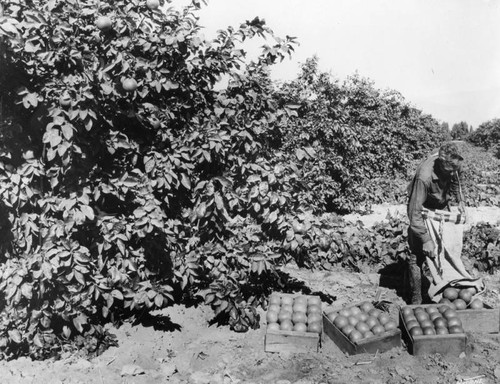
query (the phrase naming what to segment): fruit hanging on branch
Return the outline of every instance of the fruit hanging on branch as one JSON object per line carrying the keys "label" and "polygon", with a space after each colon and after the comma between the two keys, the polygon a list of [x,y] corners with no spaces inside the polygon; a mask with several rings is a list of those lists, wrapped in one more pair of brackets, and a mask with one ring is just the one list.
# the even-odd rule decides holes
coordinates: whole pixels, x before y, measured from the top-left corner
{"label": "fruit hanging on branch", "polygon": [[61,107],[66,108],[70,106],[71,104],[71,98],[68,92],[63,92],[59,99],[59,103]]}
{"label": "fruit hanging on branch", "polygon": [[107,16],[100,16],[96,21],[96,25],[98,29],[104,32],[111,30],[112,27],[112,23],[111,19]]}
{"label": "fruit hanging on branch", "polygon": [[146,3],[146,5],[149,9],[154,10],[158,9],[160,5],[160,4],[159,0],[147,0]]}
{"label": "fruit hanging on branch", "polygon": [[123,89],[127,92],[133,92],[137,89],[138,85],[135,79],[131,78],[128,78],[122,81],[122,85]]}

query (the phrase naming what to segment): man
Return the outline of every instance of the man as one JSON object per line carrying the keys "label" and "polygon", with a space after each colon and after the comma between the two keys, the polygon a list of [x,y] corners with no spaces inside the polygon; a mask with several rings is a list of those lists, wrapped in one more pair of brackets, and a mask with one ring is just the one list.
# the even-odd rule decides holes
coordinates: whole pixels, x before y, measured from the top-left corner
{"label": "man", "polygon": [[409,200],[407,210],[410,223],[408,233],[408,241],[411,252],[409,262],[409,279],[412,304],[422,304],[422,288],[421,284],[422,272],[422,266],[426,258],[434,259],[437,255],[437,247],[428,231],[423,214],[424,209],[433,210],[449,210],[449,202],[454,196],[459,204],[459,212],[465,216],[465,210],[461,195],[460,180],[462,168],[461,163],[463,158],[459,153],[457,145],[453,143],[445,143],[440,148],[438,152],[431,155],[418,166],[413,180],[408,187]]}

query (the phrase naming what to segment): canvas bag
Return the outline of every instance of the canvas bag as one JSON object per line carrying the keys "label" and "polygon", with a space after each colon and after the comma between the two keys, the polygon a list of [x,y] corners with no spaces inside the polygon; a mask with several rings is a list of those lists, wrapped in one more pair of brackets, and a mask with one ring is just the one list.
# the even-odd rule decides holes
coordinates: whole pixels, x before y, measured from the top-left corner
{"label": "canvas bag", "polygon": [[478,295],[484,292],[484,284],[481,278],[474,278],[466,269],[462,261],[461,257],[463,245],[463,236],[465,216],[457,212],[451,212],[439,210],[429,210],[424,208],[422,213],[427,230],[436,247],[437,254],[434,259],[427,257],[426,260],[432,280],[429,290],[429,296],[433,301],[438,302],[442,297],[442,293],[448,286],[460,288],[475,287]]}

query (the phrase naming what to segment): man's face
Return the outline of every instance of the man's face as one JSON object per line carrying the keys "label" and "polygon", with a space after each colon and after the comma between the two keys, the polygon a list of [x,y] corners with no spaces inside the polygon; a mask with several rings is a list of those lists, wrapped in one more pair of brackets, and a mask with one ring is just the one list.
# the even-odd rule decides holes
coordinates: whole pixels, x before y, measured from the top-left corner
{"label": "man's face", "polygon": [[438,161],[438,167],[441,172],[447,175],[451,174],[459,169],[460,164],[460,160],[452,157],[440,154]]}

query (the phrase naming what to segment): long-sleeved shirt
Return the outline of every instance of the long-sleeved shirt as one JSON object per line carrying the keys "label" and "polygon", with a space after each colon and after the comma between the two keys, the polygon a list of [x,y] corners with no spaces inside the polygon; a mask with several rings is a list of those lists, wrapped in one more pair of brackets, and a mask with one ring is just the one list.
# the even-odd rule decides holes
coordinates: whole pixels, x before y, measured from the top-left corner
{"label": "long-sleeved shirt", "polygon": [[456,196],[457,202],[461,199],[459,191],[459,178],[461,174],[461,168],[455,173],[448,176],[439,174],[436,174],[435,163],[438,157],[438,153],[431,155],[418,166],[414,178],[408,187],[409,200],[408,202],[407,211],[410,223],[410,230],[424,243],[432,239],[426,229],[422,215],[422,208],[435,209],[444,209],[448,207],[448,204],[452,196]]}

